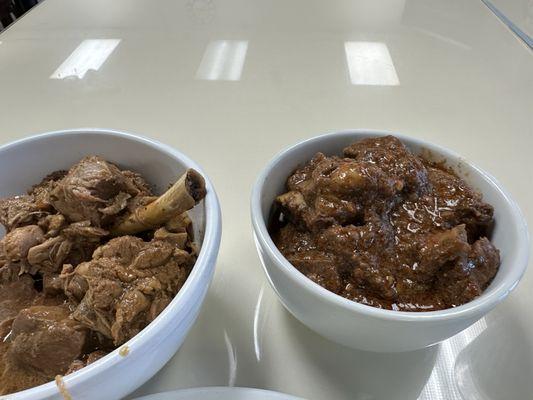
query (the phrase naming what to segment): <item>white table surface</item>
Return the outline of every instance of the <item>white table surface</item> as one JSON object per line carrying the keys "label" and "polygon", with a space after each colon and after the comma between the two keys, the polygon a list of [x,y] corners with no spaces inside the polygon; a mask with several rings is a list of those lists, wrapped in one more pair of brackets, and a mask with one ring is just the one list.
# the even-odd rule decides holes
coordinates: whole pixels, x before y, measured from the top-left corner
{"label": "white table surface", "polygon": [[[180,350],[160,373],[134,393],[138,396],[183,387],[231,385],[272,389],[311,399],[447,399],[530,399],[533,392],[533,272],[531,268],[509,299],[470,329],[436,348],[400,355],[378,355],[349,350],[326,341],[300,324],[285,311],[264,278],[252,239],[248,206],[250,190],[258,171],[280,149],[315,134],[346,128],[369,128],[390,130],[420,137],[454,149],[498,177],[519,202],[531,227],[533,222],[533,55],[480,1],[432,0],[251,1],[247,0],[47,0],[0,36],[0,142],[44,131],[77,127],[102,127],[137,132],[173,145],[203,165],[218,191],[223,211],[223,237],[215,277],[199,319]],[[354,60],[357,64],[350,78],[344,42],[357,42]],[[70,73],[82,76],[50,80]],[[67,64],[63,62],[78,48]],[[83,73],[91,65],[95,70]]]}

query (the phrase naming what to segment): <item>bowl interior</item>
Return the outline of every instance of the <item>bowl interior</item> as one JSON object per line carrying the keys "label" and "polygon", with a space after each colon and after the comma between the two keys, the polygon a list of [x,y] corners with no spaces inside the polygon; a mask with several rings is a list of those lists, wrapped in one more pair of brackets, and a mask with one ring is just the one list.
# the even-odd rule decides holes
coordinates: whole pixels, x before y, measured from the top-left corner
{"label": "bowl interior", "polygon": [[[497,275],[481,297],[493,296],[502,297],[515,286],[522,275],[527,264],[527,231],[524,220],[518,208],[503,190],[496,180],[458,155],[439,146],[394,133],[411,151],[434,161],[446,161],[446,165],[450,167],[472,187],[482,193],[484,200],[494,207],[495,226],[490,239],[501,252],[501,265]],[[273,203],[276,196],[284,192],[286,179],[296,168],[308,162],[316,152],[321,152],[327,155],[341,155],[344,147],[358,140],[368,137],[384,136],[391,133],[366,131],[347,131],[317,137],[298,144],[278,154],[266,168],[264,174],[258,183],[261,215],[263,228],[267,226]],[[278,253],[269,235],[265,235],[271,248]],[[442,313],[440,311],[425,313],[426,314]],[[479,298],[470,303],[478,302]],[[453,310],[460,309],[463,305]]]}
{"label": "bowl interior", "polygon": [[[150,183],[157,194],[164,192],[187,168],[184,162],[177,161],[175,157],[147,144],[144,140],[131,136],[84,132],[83,134],[77,133],[69,133],[58,135],[43,135],[32,138],[0,148],[0,197],[6,197],[26,193],[31,186],[40,182],[42,178],[51,172],[68,168],[73,165],[86,155],[97,155],[116,164],[121,168],[126,168],[139,173]],[[203,240],[205,228],[205,201],[189,212],[194,222],[195,239],[200,246]],[[4,230],[0,227],[0,237],[4,235]]]}

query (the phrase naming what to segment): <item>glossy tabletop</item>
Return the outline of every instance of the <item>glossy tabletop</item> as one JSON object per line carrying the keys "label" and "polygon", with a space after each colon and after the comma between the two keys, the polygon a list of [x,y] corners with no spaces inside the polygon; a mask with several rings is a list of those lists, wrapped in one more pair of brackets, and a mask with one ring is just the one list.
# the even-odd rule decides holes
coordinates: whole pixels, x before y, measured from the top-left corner
{"label": "glossy tabletop", "polygon": [[496,176],[520,203],[529,225],[533,225],[533,53],[492,14],[482,1],[428,0],[251,1],[247,0],[47,0],[0,35],[0,142],[6,142],[32,133],[76,127],[112,128],[143,134],[174,146],[202,165],[217,189],[223,211],[223,237],[215,277],[201,314],[181,349],[163,370],[134,393],[138,396],[179,388],[218,385],[266,388],[310,399],[396,400],[529,399],[533,390],[533,269],[529,269],[520,285],[504,303],[471,328],[439,346],[411,353],[393,355],[364,353],[337,346],[311,332],[286,312],[264,278],[251,234],[248,196],[257,173],[276,152],[298,141],[320,133],[348,128],[368,128],[395,131],[422,138],[455,150]]}

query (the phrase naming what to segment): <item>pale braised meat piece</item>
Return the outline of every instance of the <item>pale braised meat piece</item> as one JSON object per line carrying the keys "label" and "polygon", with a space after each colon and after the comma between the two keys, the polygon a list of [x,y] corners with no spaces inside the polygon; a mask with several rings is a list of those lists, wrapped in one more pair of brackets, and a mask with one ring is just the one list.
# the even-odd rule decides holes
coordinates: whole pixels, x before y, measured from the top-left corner
{"label": "pale braised meat piece", "polygon": [[0,221],[7,232],[0,242],[0,395],[22,390],[53,380],[55,376],[74,372],[99,359],[134,336],[158,316],[170,302],[185,282],[196,259],[197,245],[193,242],[192,223],[186,212],[205,197],[205,181],[195,170],[189,170],[162,196],[154,196],[145,180],[137,173],[121,169],[97,156],[87,156],[67,171],[58,171],[47,176],[38,184],[32,187],[27,194],[0,200]]}
{"label": "pale braised meat piece", "polygon": [[2,244],[3,256],[6,264],[20,265],[20,273],[29,272],[31,266],[28,260],[28,254],[31,249],[41,244],[45,240],[44,233],[38,225],[29,225],[16,228],[7,233],[1,240]]}
{"label": "pale braised meat piece", "polygon": [[32,306],[21,311],[13,321],[10,339],[11,345],[7,353],[8,362],[20,364],[31,368],[52,380],[56,375],[65,373],[72,362],[82,354],[88,331],[81,325],[71,318],[68,306]]}
{"label": "pale braised meat piece", "polygon": [[49,207],[42,207],[35,202],[34,196],[30,195],[21,195],[8,198],[0,199],[0,222],[5,228],[8,231],[20,226],[35,223],[42,217],[47,215],[49,211]]}
{"label": "pale braised meat piece", "polygon": [[50,200],[54,208],[71,222],[88,221],[95,227],[105,226],[110,221],[109,217],[117,214],[127,206],[129,199],[138,196],[151,196],[148,186],[140,176],[130,171],[123,172],[116,166],[96,156],[87,156],[69,170],[65,177],[58,181],[50,193]]}
{"label": "pale braised meat piece", "polygon": [[194,262],[194,258],[186,251],[179,248],[180,243],[155,239],[150,242],[131,236],[123,236],[111,240],[96,250],[91,261],[81,263],[75,268],[69,265],[65,265],[62,276],[65,282],[65,292],[73,302],[78,304],[72,315],[74,319],[91,330],[96,331],[113,340],[114,344],[118,346],[134,336],[160,313],[184,283]]}
{"label": "pale braised meat piece", "polygon": [[0,222],[8,232],[15,228],[20,226],[38,223],[43,218],[54,211],[50,203],[49,194],[58,179],[60,179],[65,175],[66,171],[57,171],[47,176],[38,184],[32,187],[27,195],[18,195],[7,198],[0,198]]}
{"label": "pale braised meat piece", "polygon": [[[30,365],[26,365],[26,361],[31,362],[30,358],[37,354],[42,357],[48,346],[44,341],[35,349],[28,347],[30,351],[21,360],[15,355],[21,348],[16,345],[29,346],[34,343],[34,338],[42,334],[35,328],[29,336],[27,331],[14,342],[15,336],[25,330],[23,322],[28,315],[28,311],[36,307],[46,309],[60,305],[64,302],[64,296],[48,297],[35,289],[35,282],[29,274],[18,275],[18,271],[13,274],[4,273],[9,270],[6,267],[0,277],[0,393],[4,394],[32,387],[49,381],[51,377]],[[54,356],[46,361],[50,367],[54,368],[51,361],[59,359]],[[14,322],[18,320],[16,328]]]}
{"label": "pale braised meat piece", "polygon": [[46,222],[59,215],[49,215],[39,222],[39,225],[28,225],[16,228],[8,232],[0,241],[0,265],[4,263],[18,268],[20,273],[43,274],[59,273],[64,262],[76,264],[90,258],[93,252],[100,243],[102,238],[109,234],[101,228],[92,227],[88,221],[79,222],[68,225],[63,224],[58,227],[53,227],[47,231],[43,231],[40,226],[46,226]]}
{"label": "pale braised meat piece", "polygon": [[[0,295],[0,326],[8,326],[11,330],[11,325],[14,319],[21,310],[32,305],[38,294],[34,287],[33,279],[28,275],[26,274],[16,278],[4,276],[0,277],[1,286]],[[1,336],[0,341],[4,339],[4,336]]]}
{"label": "pale braised meat piece", "polygon": [[360,140],[344,149],[344,158],[319,153],[307,164],[295,171],[287,180],[287,191],[275,200],[279,211],[271,230],[275,243],[288,260],[305,275],[328,290],[355,301],[381,308],[408,311],[427,311],[459,306],[479,296],[492,280],[499,267],[499,252],[486,237],[493,223],[493,208],[482,201],[481,195],[443,165],[435,164],[414,155],[394,136]]}
{"label": "pale braised meat piece", "polygon": [[96,350],[83,357],[83,359],[77,359],[72,362],[69,368],[65,374],[69,374],[79,370],[84,367],[98,360],[108,354],[108,353],[102,350]]}

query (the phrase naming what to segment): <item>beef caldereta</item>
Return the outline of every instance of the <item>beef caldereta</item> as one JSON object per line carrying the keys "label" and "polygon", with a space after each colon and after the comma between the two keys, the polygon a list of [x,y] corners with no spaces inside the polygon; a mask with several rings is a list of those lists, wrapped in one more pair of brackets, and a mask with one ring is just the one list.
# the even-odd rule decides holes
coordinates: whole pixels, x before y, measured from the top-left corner
{"label": "beef caldereta", "polygon": [[488,239],[493,221],[493,208],[482,200],[482,196],[442,163],[435,163],[414,154],[394,136],[362,139],[346,147],[341,156],[329,156],[319,153],[289,176],[286,183],[286,192],[277,197],[270,229],[274,242],[288,261],[309,278],[330,291],[359,303],[385,309],[404,311],[432,311],[454,307],[471,301],[485,290],[497,272],[500,264],[499,252]]}
{"label": "beef caldereta", "polygon": [[191,221],[186,212],[205,197],[204,179],[195,171],[190,169],[160,197],[155,197],[149,185],[140,174],[119,167],[97,156],[87,156],[68,170],[53,172],[24,194],[0,200],[0,221],[7,232],[0,243],[0,394],[8,394],[53,380],[56,376],[71,373],[102,357],[137,334],[161,313],[185,282],[196,260],[197,247],[193,241]]}

